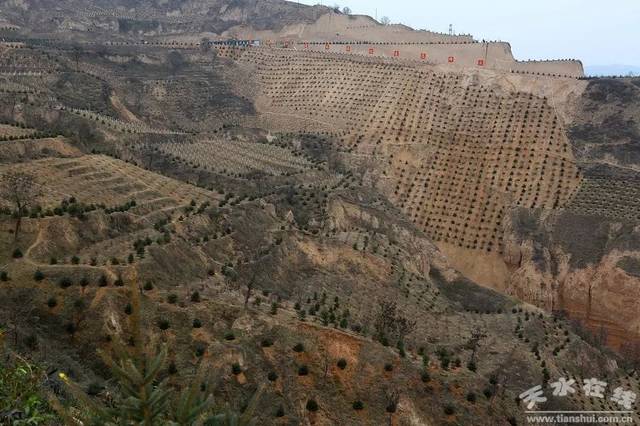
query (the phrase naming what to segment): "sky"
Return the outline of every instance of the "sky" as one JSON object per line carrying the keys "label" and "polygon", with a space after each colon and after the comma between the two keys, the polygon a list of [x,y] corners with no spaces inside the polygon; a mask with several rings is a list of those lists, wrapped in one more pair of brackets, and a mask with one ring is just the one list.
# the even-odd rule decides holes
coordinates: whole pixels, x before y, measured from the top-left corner
{"label": "sky", "polygon": [[[478,40],[500,40],[510,42],[514,54],[517,60],[536,59],[581,59],[586,67],[620,65],[640,68],[640,0],[609,0],[605,1],[585,0],[493,0],[489,1],[465,0],[322,0],[322,4],[329,6],[337,4],[341,7],[348,6],[355,14],[364,14],[375,17],[377,8],[377,17],[388,16],[392,23],[402,23],[417,29],[427,29],[440,32],[448,32],[449,24],[453,24],[454,33],[471,34]],[[318,4],[319,0],[300,0],[306,4]]]}

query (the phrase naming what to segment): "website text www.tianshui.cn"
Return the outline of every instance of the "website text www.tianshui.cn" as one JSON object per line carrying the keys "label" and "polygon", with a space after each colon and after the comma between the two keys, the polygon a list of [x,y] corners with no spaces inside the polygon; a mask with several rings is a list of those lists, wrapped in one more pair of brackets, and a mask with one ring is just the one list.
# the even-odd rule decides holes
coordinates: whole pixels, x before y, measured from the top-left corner
{"label": "website text www.tianshui.cn", "polygon": [[527,422],[531,424],[633,424],[633,418],[630,414],[612,413],[604,413],[562,413],[528,414],[526,417]]}

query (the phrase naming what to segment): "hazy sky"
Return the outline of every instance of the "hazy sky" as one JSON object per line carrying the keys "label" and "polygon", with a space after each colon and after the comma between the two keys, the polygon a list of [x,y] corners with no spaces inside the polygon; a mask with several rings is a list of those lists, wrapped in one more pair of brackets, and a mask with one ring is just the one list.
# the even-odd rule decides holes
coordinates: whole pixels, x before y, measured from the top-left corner
{"label": "hazy sky", "polygon": [[[412,27],[448,33],[449,24],[453,24],[455,33],[472,33],[477,39],[510,41],[516,59],[552,59],[573,58],[582,59],[586,66],[622,64],[640,67],[640,0],[607,0],[603,1],[587,0],[493,0],[489,1],[465,0],[321,0],[324,5],[349,6],[354,13],[365,14],[375,17],[376,9],[378,18],[388,16],[393,23],[403,23]],[[306,4],[318,4],[319,0],[300,0]]]}

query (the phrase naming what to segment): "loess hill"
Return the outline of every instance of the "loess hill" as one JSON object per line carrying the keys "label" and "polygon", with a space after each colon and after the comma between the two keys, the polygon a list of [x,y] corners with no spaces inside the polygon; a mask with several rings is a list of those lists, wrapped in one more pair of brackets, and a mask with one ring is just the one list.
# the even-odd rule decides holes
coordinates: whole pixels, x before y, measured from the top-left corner
{"label": "loess hill", "polygon": [[[114,389],[95,349],[110,349],[114,338],[129,339],[132,293],[141,295],[143,331],[149,347],[167,343],[170,363],[162,372],[175,387],[184,386],[200,371],[207,371],[217,403],[242,410],[256,390],[264,386],[257,408],[258,424],[523,424],[525,407],[517,395],[530,387],[562,377],[599,378],[638,391],[640,247],[638,112],[640,108],[640,79],[583,79],[577,61],[517,62],[502,45],[376,23],[371,18],[346,16],[323,8],[276,1],[197,2],[0,1],[0,176],[22,173],[34,179],[29,205],[18,213],[9,195],[0,200],[0,290],[6,349],[47,368],[46,390],[69,399],[54,373],[63,371],[101,399]],[[617,409],[615,402],[576,395],[551,399],[541,407],[548,410]],[[209,42],[233,37],[261,40],[261,46]],[[396,303],[390,319],[382,315],[387,301]],[[318,411],[307,410],[308,400],[317,401]]]}

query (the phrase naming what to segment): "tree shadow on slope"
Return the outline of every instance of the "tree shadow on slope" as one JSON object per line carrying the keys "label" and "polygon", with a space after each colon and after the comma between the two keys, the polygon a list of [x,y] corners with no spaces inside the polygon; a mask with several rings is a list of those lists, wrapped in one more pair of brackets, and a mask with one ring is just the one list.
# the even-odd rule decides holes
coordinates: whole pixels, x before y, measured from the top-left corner
{"label": "tree shadow on slope", "polygon": [[513,300],[490,289],[478,285],[464,277],[460,277],[448,283],[442,274],[438,269],[432,268],[429,274],[430,277],[445,298],[449,299],[454,307],[458,307],[462,311],[470,311],[484,313],[498,313],[503,312],[515,304]]}

